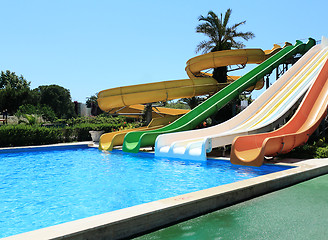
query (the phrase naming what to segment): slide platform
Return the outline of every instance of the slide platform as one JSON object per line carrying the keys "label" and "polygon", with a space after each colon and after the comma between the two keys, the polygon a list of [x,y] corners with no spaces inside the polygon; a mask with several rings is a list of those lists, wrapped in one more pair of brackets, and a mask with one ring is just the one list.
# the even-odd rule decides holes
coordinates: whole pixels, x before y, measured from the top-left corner
{"label": "slide platform", "polygon": [[236,164],[254,166],[262,166],[265,156],[275,156],[279,154],[287,153],[296,147],[306,143],[311,134],[316,130],[323,118],[327,115],[328,93],[328,61],[326,56],[325,62],[314,82],[305,96],[301,104],[293,117],[281,128],[273,132],[246,136],[241,136],[234,139],[231,152],[231,163]]}
{"label": "slide platform", "polygon": [[[328,53],[323,49],[321,45],[317,45],[309,51],[290,69],[259,97],[247,108],[233,118],[221,124],[212,127],[196,130],[161,135],[157,137],[155,145],[155,155],[163,157],[171,157],[189,159],[206,160],[206,154],[210,152],[215,148],[231,144],[235,137],[245,135],[270,131],[284,124],[286,118],[290,117],[294,112],[323,64],[324,60]],[[308,44],[314,44],[314,40],[310,40]]]}
{"label": "slide platform", "polygon": [[314,45],[313,40],[306,44],[305,44],[298,40],[294,46],[287,46],[269,58],[249,72],[223,89],[218,92],[201,104],[174,122],[162,128],[145,132],[141,131],[129,133],[125,136],[123,146],[123,151],[130,152],[138,152],[141,147],[154,145],[156,137],[161,134],[190,130],[194,128],[208,117],[215,113],[230,101],[237,97],[242,92],[253,85],[267,74],[272,72],[273,69],[290,57],[296,53],[305,52]]}

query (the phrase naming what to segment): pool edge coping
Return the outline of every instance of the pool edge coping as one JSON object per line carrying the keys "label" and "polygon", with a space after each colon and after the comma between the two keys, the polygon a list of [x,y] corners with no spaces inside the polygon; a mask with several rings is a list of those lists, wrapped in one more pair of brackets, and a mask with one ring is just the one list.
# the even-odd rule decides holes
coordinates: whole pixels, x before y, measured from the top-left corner
{"label": "pool edge coping", "polygon": [[310,159],[288,165],[297,167],[286,170],[265,175],[233,183],[181,195],[110,212],[36,230],[3,238],[3,240],[52,239],[121,239],[133,237],[170,225],[242,202],[261,195],[290,186],[303,181],[328,173],[328,166],[327,159]]}
{"label": "pool edge coping", "polygon": [[25,151],[41,149],[58,148],[76,147],[83,146],[87,146],[92,147],[93,145],[91,141],[85,141],[83,142],[62,143],[55,144],[39,145],[25,146],[13,147],[8,147],[0,148],[0,153],[5,152],[18,151],[20,150]]}

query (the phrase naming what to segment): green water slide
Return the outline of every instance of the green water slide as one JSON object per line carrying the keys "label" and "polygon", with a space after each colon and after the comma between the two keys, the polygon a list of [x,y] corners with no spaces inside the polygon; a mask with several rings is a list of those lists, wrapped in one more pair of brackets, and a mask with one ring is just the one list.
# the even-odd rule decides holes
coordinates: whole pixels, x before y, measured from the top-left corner
{"label": "green water slide", "polygon": [[298,40],[296,41],[295,45],[286,47],[265,61],[243,76],[218,92],[197,107],[172,123],[162,128],[150,131],[144,131],[130,132],[125,136],[123,146],[123,151],[128,152],[137,153],[141,147],[150,146],[154,146],[155,141],[157,136],[161,134],[190,130],[194,128],[208,117],[214,114],[248,88],[254,85],[266,75],[270,73],[279,65],[283,63],[292,56],[298,53],[303,54],[315,45],[315,40],[309,37],[309,41],[306,44]]}

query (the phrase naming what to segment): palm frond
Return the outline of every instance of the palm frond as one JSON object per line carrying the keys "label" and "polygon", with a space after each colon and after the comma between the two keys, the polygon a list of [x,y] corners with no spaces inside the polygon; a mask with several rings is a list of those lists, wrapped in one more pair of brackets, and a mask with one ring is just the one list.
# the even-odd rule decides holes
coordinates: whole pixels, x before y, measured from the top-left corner
{"label": "palm frond", "polygon": [[217,19],[218,19],[218,17],[211,9],[208,13],[208,18]]}
{"label": "palm frond", "polygon": [[254,38],[255,36],[255,34],[251,32],[247,32],[245,33],[237,33],[237,35],[247,41],[250,39]]}
{"label": "palm frond", "polygon": [[234,41],[232,43],[232,47],[234,48],[241,49],[245,47],[245,46],[242,42],[238,42]]}
{"label": "palm frond", "polygon": [[208,20],[211,25],[213,29],[213,33],[215,33],[215,38],[217,39],[221,39],[221,38],[224,34],[224,27],[222,25],[222,14],[220,20],[217,15],[212,11],[211,10],[208,14]]}
{"label": "palm frond", "polygon": [[206,17],[205,17],[202,15],[201,14],[198,18],[199,21],[206,21]]}
{"label": "palm frond", "polygon": [[238,27],[245,24],[246,23],[246,19],[245,21],[243,21],[233,25],[233,26],[230,28],[234,30]]}
{"label": "palm frond", "polygon": [[231,15],[232,10],[230,8],[226,11],[225,15],[223,24],[222,24],[225,29],[227,25]]}
{"label": "palm frond", "polygon": [[247,41],[255,37],[254,33],[250,32],[238,32],[237,29],[239,26],[244,25],[247,21],[243,21],[235,24],[230,27],[228,27],[229,20],[231,16],[232,11],[229,7],[225,13],[223,19],[223,14],[221,13],[219,18],[213,11],[209,11],[206,16],[201,15],[198,19],[201,23],[196,28],[196,32],[205,34],[209,39],[208,41],[203,41],[197,45],[196,52],[203,51],[203,52],[216,51],[227,50],[233,48],[242,48],[246,46],[241,42],[238,42],[234,39],[241,38]]}
{"label": "palm frond", "polygon": [[201,50],[203,54],[206,53],[210,52],[213,48],[215,45],[214,46],[213,41],[203,41],[199,43],[196,48],[196,53],[200,52]]}
{"label": "palm frond", "polygon": [[196,27],[196,32],[201,33],[203,33],[211,38],[211,36],[215,35],[215,31],[210,24],[206,22],[206,23],[201,24]]}

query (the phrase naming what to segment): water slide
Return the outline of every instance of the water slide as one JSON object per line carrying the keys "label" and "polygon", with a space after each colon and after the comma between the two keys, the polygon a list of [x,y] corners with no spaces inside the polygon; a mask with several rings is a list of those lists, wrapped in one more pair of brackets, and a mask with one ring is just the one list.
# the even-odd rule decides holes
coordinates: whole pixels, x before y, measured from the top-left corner
{"label": "water slide", "polygon": [[[101,91],[98,94],[98,106],[104,111],[109,111],[116,108],[138,104],[153,103],[151,102],[166,101],[182,98],[192,98],[190,97],[209,94],[213,94],[230,84],[232,81],[236,80],[236,77],[230,76],[231,80],[226,83],[219,83],[208,74],[200,71],[207,69],[231,65],[259,64],[276,53],[282,48],[278,45],[275,45],[271,50],[253,49],[243,49],[231,50],[209,53],[192,58],[187,61],[186,71],[190,79],[177,80],[135,85],[114,88]],[[259,82],[256,88],[261,88],[264,83]]]}
{"label": "water slide", "polygon": [[234,138],[238,136],[253,134],[271,131],[284,123],[286,119],[292,115],[298,106],[302,98],[320,70],[328,54],[326,49],[320,44],[312,48],[291,68],[247,108],[233,118],[221,124],[209,128],[161,135],[157,137],[155,144],[155,156],[191,159],[206,160],[206,154],[212,151],[212,148],[228,145],[232,143]]}
{"label": "water slide", "polygon": [[[141,104],[134,104],[136,105],[132,105],[124,107],[119,108],[115,108],[108,112],[111,114],[114,114],[121,115],[134,118],[140,118],[141,115],[145,108],[145,106]],[[164,107],[160,107],[152,106],[152,119],[173,116],[178,116],[178,117],[185,114],[191,110],[187,109],[176,109]]]}
{"label": "water slide", "polygon": [[266,60],[242,77],[232,83],[215,94],[197,107],[172,123],[162,128],[144,132],[145,131],[132,132],[127,134],[124,139],[123,147],[123,151],[130,152],[138,152],[141,147],[154,145],[156,137],[161,134],[190,130],[194,128],[208,117],[215,113],[229,102],[237,97],[241,92],[254,85],[267,74],[272,72],[272,70],[280,64],[284,62],[293,55],[300,52],[305,52],[315,44],[314,40],[312,39],[306,44],[305,44],[298,40],[294,46],[287,46]]}
{"label": "water slide", "polygon": [[[152,121],[148,125],[148,126],[136,128],[117,131],[103,134],[100,138],[99,145],[99,150],[111,151],[115,145],[116,146],[123,145],[123,140],[125,136],[128,132],[139,131],[147,131],[157,129],[165,126],[170,123],[174,121],[182,115],[183,115],[190,111],[187,109],[176,109],[161,107],[156,107],[152,106]],[[140,115],[144,109],[144,105],[138,104],[126,107],[122,108],[114,108],[110,113],[114,114],[119,114],[124,116],[133,117],[140,117]]]}
{"label": "water slide", "polygon": [[[139,103],[146,103],[160,101],[165,101],[178,98],[186,97],[190,97],[207,94],[212,94],[216,92],[240,77],[229,76],[227,83],[219,83],[207,73],[201,72],[202,70],[213,67],[225,66],[233,64],[259,63],[280,51],[281,47],[275,44],[271,50],[251,49],[243,49],[224,51],[201,55],[188,60],[186,70],[190,79],[179,80],[145,84],[122,87],[104,90],[98,94],[98,105],[102,110],[134,117],[143,110],[143,106]],[[99,147],[102,150],[111,150],[115,146],[123,144],[123,138],[127,133],[135,131],[147,131],[157,129],[166,125],[174,121],[177,117],[173,120],[168,116],[185,114],[186,110],[182,110],[163,108],[159,107],[155,109],[153,108],[152,118],[164,117],[160,124],[158,119],[146,127],[132,130],[125,130],[113,133],[106,133],[101,137]],[[247,90],[260,89],[263,87],[263,81],[259,81],[254,85]],[[291,44],[287,43],[284,47]]]}
{"label": "water slide", "polygon": [[99,143],[99,149],[102,150],[108,151],[112,151],[113,147],[116,146],[123,145],[123,141],[126,134],[130,132],[139,131],[147,131],[157,129],[163,127],[168,124],[174,121],[181,116],[179,115],[173,115],[171,116],[167,116],[159,118],[154,118],[148,125],[148,126],[124,130],[107,133],[101,135]]}
{"label": "water slide", "polygon": [[234,139],[231,152],[231,162],[235,164],[255,166],[261,166],[265,156],[275,156],[279,154],[287,153],[296,147],[305,144],[312,133],[316,130],[323,118],[327,115],[328,93],[328,60],[326,60],[324,65],[303,100],[297,111],[290,121],[289,121],[281,128],[272,132],[246,136],[241,136]]}

